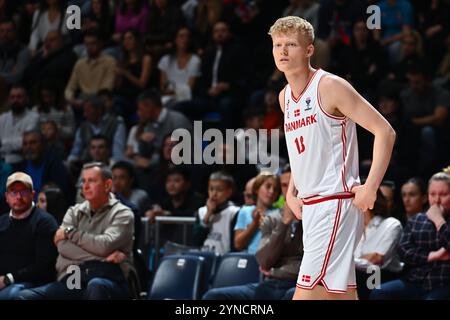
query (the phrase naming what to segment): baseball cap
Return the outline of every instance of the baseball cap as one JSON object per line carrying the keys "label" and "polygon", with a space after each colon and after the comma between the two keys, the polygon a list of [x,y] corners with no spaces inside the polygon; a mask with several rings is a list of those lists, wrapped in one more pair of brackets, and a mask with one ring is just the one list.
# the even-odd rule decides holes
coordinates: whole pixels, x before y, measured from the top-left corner
{"label": "baseball cap", "polygon": [[33,187],[33,182],[30,176],[22,172],[16,172],[12,174],[7,178],[6,187],[6,189],[8,189],[10,185],[11,185],[16,182],[21,182],[27,185],[31,188],[32,191]]}

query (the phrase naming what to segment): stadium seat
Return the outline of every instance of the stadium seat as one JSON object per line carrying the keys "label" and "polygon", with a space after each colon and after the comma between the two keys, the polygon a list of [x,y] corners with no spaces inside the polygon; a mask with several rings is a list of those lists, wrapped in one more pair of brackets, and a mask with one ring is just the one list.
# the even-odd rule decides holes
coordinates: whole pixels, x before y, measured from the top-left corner
{"label": "stadium seat", "polygon": [[204,258],[199,256],[179,255],[174,255],[170,256],[165,256],[161,261],[157,269],[147,298],[151,300],[176,299],[181,299],[196,300],[201,298],[201,289],[203,276]]}
{"label": "stadium seat", "polygon": [[204,258],[204,269],[201,290],[202,294],[208,290],[211,284],[218,266],[220,262],[220,255],[214,252],[209,251],[191,250],[190,251],[184,252],[183,255],[199,256]]}
{"label": "stadium seat", "polygon": [[249,283],[259,282],[261,280],[261,276],[258,263],[255,256],[252,254],[236,252],[225,254],[222,258],[213,282],[212,288],[217,288],[229,286],[241,285]]}

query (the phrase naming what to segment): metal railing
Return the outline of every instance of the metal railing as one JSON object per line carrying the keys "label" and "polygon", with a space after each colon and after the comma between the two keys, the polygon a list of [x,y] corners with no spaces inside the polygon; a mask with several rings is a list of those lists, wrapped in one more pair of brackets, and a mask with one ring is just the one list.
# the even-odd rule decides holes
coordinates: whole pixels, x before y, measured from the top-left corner
{"label": "metal railing", "polygon": [[151,224],[148,217],[142,217],[141,222],[143,225],[144,235],[144,246],[145,250],[144,254],[146,261],[146,266],[148,271],[149,267],[149,255],[151,247],[152,241],[152,237],[153,233],[152,227],[154,227],[154,242],[155,254],[154,265],[157,266],[159,261],[160,255],[160,228],[162,224],[181,224],[183,227],[183,244],[187,244],[187,238],[188,226],[195,224],[195,217],[171,216],[156,216],[155,219],[155,223]]}

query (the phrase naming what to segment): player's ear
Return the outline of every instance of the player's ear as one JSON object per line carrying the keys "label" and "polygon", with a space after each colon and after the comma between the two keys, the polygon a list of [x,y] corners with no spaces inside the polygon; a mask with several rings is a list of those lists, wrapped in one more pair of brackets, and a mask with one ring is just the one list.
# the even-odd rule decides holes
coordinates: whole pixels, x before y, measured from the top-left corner
{"label": "player's ear", "polygon": [[314,46],[313,44],[309,44],[306,49],[306,56],[309,58],[313,55],[314,51]]}

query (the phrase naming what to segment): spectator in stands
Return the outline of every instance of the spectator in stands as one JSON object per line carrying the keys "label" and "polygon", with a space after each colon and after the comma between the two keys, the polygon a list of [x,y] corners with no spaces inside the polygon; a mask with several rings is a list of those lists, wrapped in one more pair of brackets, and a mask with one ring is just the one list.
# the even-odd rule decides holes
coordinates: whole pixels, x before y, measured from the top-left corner
{"label": "spectator in stands", "polygon": [[392,72],[388,74],[388,78],[395,81],[400,85],[407,81],[407,76],[408,70],[415,65],[424,64],[428,66],[429,59],[424,60],[423,44],[421,34],[415,30],[411,30],[410,32],[406,33],[402,36],[401,47],[401,57],[400,61],[391,67]]}
{"label": "spectator in stands", "polygon": [[151,56],[143,51],[143,46],[141,42],[141,37],[135,30],[128,30],[123,33],[122,44],[123,58],[119,63],[116,69],[116,88],[115,93],[123,98],[121,114],[127,119],[135,115],[136,109],[135,99],[143,90],[147,88],[151,76],[152,66],[152,60]]}
{"label": "spectator in stands", "polygon": [[427,202],[427,193],[425,184],[421,178],[411,178],[403,184],[401,188],[401,195],[406,217],[404,217],[408,220],[416,215],[417,213],[424,213]]}
{"label": "spectator in stands", "polygon": [[359,19],[365,11],[364,2],[353,0],[330,0],[332,1],[322,2],[319,11],[319,17],[317,33],[317,38],[321,39],[327,42],[327,45],[331,53],[331,56],[338,56],[340,49],[350,44],[351,40],[353,23]]}
{"label": "spectator in stands", "polygon": [[44,284],[55,279],[55,264],[57,253],[52,241],[53,236],[58,227],[56,220],[46,212],[36,207],[33,202],[34,193],[33,184],[31,177],[21,172],[17,172],[7,177],[5,197],[11,209],[9,213],[0,215],[0,300],[15,299],[21,290],[27,288]]}
{"label": "spectator in stands", "polygon": [[413,20],[413,8],[408,0],[381,0],[379,4],[381,15],[381,27],[379,30],[375,30],[382,46],[387,48],[389,55],[389,60],[392,66],[400,61],[401,53],[401,41],[404,34],[406,34],[412,30]]}
{"label": "spectator in stands", "polygon": [[149,10],[149,15],[148,19],[149,23],[148,28],[148,32],[145,36],[150,53],[155,57],[160,57],[165,51],[171,47],[171,38],[172,40],[177,30],[183,23],[183,16],[180,8],[171,1],[165,0],[156,0],[151,3]]}
{"label": "spectator in stands", "polygon": [[43,136],[39,130],[34,130],[32,131],[26,131],[23,135],[23,145],[22,150],[24,160],[15,166],[15,170],[22,171],[31,176],[34,182],[34,189],[36,192],[36,201],[38,193],[42,190],[44,185],[54,183],[67,195],[74,191],[73,190],[70,185],[69,175],[67,170],[63,163],[61,158],[57,158],[54,154],[47,152],[46,146]]}
{"label": "spectator in stands", "polygon": [[114,161],[122,160],[125,146],[126,132],[125,126],[121,118],[114,115],[105,113],[105,107],[101,99],[94,97],[85,100],[84,107],[84,115],[86,119],[79,127],[76,132],[72,149],[68,158],[69,163],[84,162],[89,161],[89,149],[88,147],[92,137],[99,134],[104,135],[112,145],[112,157]]}
{"label": "spectator in stands", "polygon": [[384,180],[380,185],[380,191],[384,197],[386,202],[386,217],[393,216],[395,212],[395,201],[396,187],[394,182],[389,180]]}
{"label": "spectator in stands", "polygon": [[239,251],[243,251],[254,254],[257,250],[261,237],[261,232],[260,228],[265,216],[275,214],[279,209],[273,208],[274,203],[280,194],[280,182],[278,177],[268,172],[261,172],[255,179],[252,190],[252,193],[256,201],[255,205],[249,206],[244,206],[240,209],[234,229],[234,248]]}
{"label": "spectator in stands", "polygon": [[43,122],[52,121],[57,124],[58,128],[57,128],[60,135],[63,140],[69,140],[73,139],[75,132],[75,120],[73,111],[64,101],[57,86],[55,84],[43,83],[39,86],[38,95],[38,103],[34,106],[32,110],[39,114],[39,124],[41,125]]}
{"label": "spectator in stands", "polygon": [[[64,95],[67,101],[71,103],[74,107],[79,108],[82,106],[82,99],[95,94],[102,89],[108,89],[112,91],[114,84],[116,61],[110,56],[102,54],[102,46],[103,44],[100,35],[96,32],[86,32],[84,36],[84,43],[87,49],[88,56],[78,59],[74,67],[68,83],[66,87]],[[76,96],[77,90],[81,93],[77,96]]]}
{"label": "spectator in stands", "polygon": [[60,92],[63,92],[71,75],[74,66],[77,61],[77,56],[72,50],[72,46],[65,43],[65,39],[59,30],[58,30],[48,32],[41,50],[36,53],[25,70],[24,79],[25,84],[30,88],[35,87],[36,83],[47,83],[57,87]]}
{"label": "spectator in stands", "polygon": [[113,191],[116,195],[118,193],[137,207],[141,216],[143,215],[145,211],[148,207],[150,203],[150,199],[146,191],[142,189],[136,188],[136,178],[134,169],[132,164],[128,162],[124,161],[120,161],[115,163],[112,167]]}
{"label": "spectator in stands", "polygon": [[64,143],[60,136],[56,122],[52,120],[48,120],[41,123],[40,130],[46,143],[48,152],[54,154],[58,158],[62,159],[66,159],[66,151]]}
{"label": "spectator in stands", "polygon": [[353,84],[354,87],[367,99],[373,101],[376,94],[374,90],[384,75],[386,67],[384,54],[378,42],[374,41],[369,29],[367,29],[366,20],[358,20],[353,25],[351,40],[350,45],[342,49],[333,66],[339,74]]}
{"label": "spectator in stands", "polygon": [[[237,95],[238,91],[245,83],[244,75],[245,67],[242,65],[243,61],[240,57],[245,56],[245,51],[233,38],[228,24],[224,22],[219,22],[214,25],[212,37],[213,42],[213,46],[205,50],[202,60],[201,74],[202,74],[199,90],[201,95],[206,96],[206,106],[213,105],[212,110],[218,111],[221,115],[222,119],[222,126],[225,128],[231,128],[237,124],[232,120],[236,111]],[[211,110],[209,106],[205,110]]]}
{"label": "spectator in stands", "polygon": [[[189,172],[186,167],[180,166],[176,166],[168,170],[165,185],[165,189],[167,196],[162,197],[152,205],[150,209],[145,212],[145,216],[150,217],[150,222],[154,222],[155,217],[164,215],[171,216],[195,217],[197,211],[205,202],[205,198],[193,191],[191,187],[191,177]],[[162,225],[160,232],[161,242],[163,245],[166,240],[178,243],[182,243],[183,229],[181,225]],[[187,235],[187,245],[193,245],[193,235],[190,231]]]}
{"label": "spectator in stands", "polygon": [[221,172],[215,172],[209,177],[208,190],[208,198],[205,206],[199,208],[196,214],[196,222],[194,226],[194,241],[195,245],[202,247],[202,250],[215,252],[221,255],[225,254],[233,250],[233,230],[236,220],[239,207],[235,206],[230,200],[234,191],[234,181],[231,175]]}
{"label": "spectator in stands", "polygon": [[[57,281],[35,288],[21,291],[19,299],[86,299],[90,300],[113,299],[124,299],[130,297],[130,292],[127,281],[132,268],[133,254],[132,256],[134,225],[134,217],[132,211],[120,203],[111,192],[112,186],[112,178],[110,170],[97,163],[90,163],[83,166],[83,193],[86,201],[69,208],[60,227],[55,234],[54,241],[58,249],[59,255],[56,262],[57,276]],[[66,282],[71,273],[67,268],[72,265],[78,265],[82,270],[81,289],[68,289]]]}
{"label": "spectator in stands", "polygon": [[291,176],[291,171],[290,164],[288,163],[283,166],[283,167],[281,171],[280,178],[280,187],[281,193],[277,201],[275,202],[274,207],[278,208],[282,208],[286,202],[286,200],[285,195],[286,195],[289,184],[289,180]]}
{"label": "spectator in stands", "polygon": [[[93,136],[89,142],[88,150],[88,156],[86,160],[82,164],[89,162],[95,162],[102,163],[106,167],[111,170],[114,163],[114,161],[111,157],[111,146],[110,142],[107,137],[101,134]],[[76,188],[77,186],[76,199],[76,203],[80,203],[84,201],[82,193],[82,171],[77,179]]]}
{"label": "spectator in stands", "polygon": [[164,138],[178,128],[183,128],[191,130],[192,125],[185,116],[178,112],[163,107],[160,95],[157,90],[150,89],[143,92],[137,99],[138,107],[137,113],[139,123],[131,128],[128,137],[126,156],[132,160],[137,169],[138,179],[138,185],[148,192],[152,197],[152,184],[151,182],[152,170],[157,164],[159,160],[159,153],[162,147]]}
{"label": "spectator in stands", "polygon": [[84,17],[82,17],[82,32],[97,30],[100,34],[102,39],[107,43],[112,39],[114,28],[114,18],[110,9],[109,0],[91,0],[89,9]]}
{"label": "spectator in stands", "polygon": [[164,99],[167,99],[166,104],[171,105],[178,102],[192,99],[192,93],[200,74],[201,61],[199,56],[194,53],[192,44],[191,31],[186,27],[181,27],[177,32],[174,41],[174,46],[171,53],[163,56],[158,63],[158,68],[160,71],[160,89]]}
{"label": "spectator in stands", "polygon": [[64,34],[68,33],[66,21],[67,18],[66,13],[66,0],[40,0],[39,9],[34,13],[33,18],[29,47],[33,54],[40,48],[47,36],[48,32],[57,30]]}
{"label": "spectator in stands", "polygon": [[199,0],[195,9],[193,19],[193,26],[195,37],[195,41],[199,48],[205,48],[208,44],[214,25],[221,19],[223,8],[223,4],[221,0]]}
{"label": "spectator in stands", "polygon": [[119,1],[116,7],[115,22],[115,32],[112,38],[118,43],[120,42],[124,33],[128,30],[133,29],[137,31],[142,36],[147,35],[148,27],[148,19],[149,11],[147,6],[144,0],[123,0]]}
{"label": "spectator in stands", "polygon": [[282,14],[283,17],[290,16],[298,16],[307,20],[313,26],[314,30],[318,30],[318,23],[320,3],[314,0],[290,0],[288,6],[284,10]]}
{"label": "spectator in stands", "polygon": [[29,97],[25,88],[19,85],[15,85],[10,90],[8,100],[10,111],[4,113],[0,115],[0,150],[1,156],[8,164],[16,164],[22,160],[22,136],[24,132],[37,128],[39,116],[36,112],[28,110],[29,106]]}
{"label": "spectator in stands", "polygon": [[389,300],[398,299],[420,299],[433,300],[450,298],[450,255],[449,251],[450,237],[449,219],[450,205],[450,177],[448,173],[440,172],[430,178],[428,186],[428,198],[430,206],[426,213],[419,213],[409,219],[407,223],[400,241],[398,250],[401,260],[407,265],[407,272],[403,278],[382,284],[380,288],[372,291],[370,299],[376,300],[385,299]]}
{"label": "spectator in stands", "polygon": [[371,290],[368,288],[367,281],[369,277],[373,274],[373,266],[378,266],[381,271],[381,282],[383,283],[400,277],[400,273],[403,267],[397,254],[397,248],[402,232],[402,226],[399,220],[390,216],[387,199],[379,189],[377,194],[377,198],[372,210],[367,210],[364,214],[364,219],[365,231],[355,251],[355,260],[358,298],[362,300],[367,300]]}
{"label": "spectator in stands", "polygon": [[18,39],[16,26],[13,20],[4,19],[0,19],[0,77],[7,85],[15,84],[22,80],[23,74],[30,60],[30,53],[27,47],[22,44]]}
{"label": "spectator in stands", "polygon": [[264,217],[261,227],[261,231],[262,235],[256,255],[261,271],[264,275],[264,281],[257,283],[250,283],[245,285],[211,289],[203,297],[204,300],[220,300],[224,299],[245,300],[277,300],[283,298],[291,288],[295,288],[300,264],[303,253],[302,235],[303,237],[301,222],[297,220],[292,212],[286,204],[282,209]]}
{"label": "spectator in stands", "polygon": [[42,190],[38,195],[37,207],[51,214],[56,220],[59,226],[61,224],[65,214],[68,208],[65,195],[60,188],[55,185],[51,184],[44,186]]}
{"label": "spectator in stands", "polygon": [[420,151],[418,159],[418,171],[421,176],[427,176],[434,167],[439,164],[440,152],[439,148],[445,138],[449,133],[445,131],[450,105],[450,96],[448,91],[431,85],[429,76],[423,66],[417,66],[408,71],[409,86],[401,92],[401,96],[403,107],[403,118],[411,124],[409,131],[410,138],[417,142]]}
{"label": "spectator in stands", "polygon": [[253,192],[253,186],[255,181],[255,177],[248,180],[248,181],[245,186],[243,193],[244,202],[244,206],[250,206],[255,205],[255,198]]}

